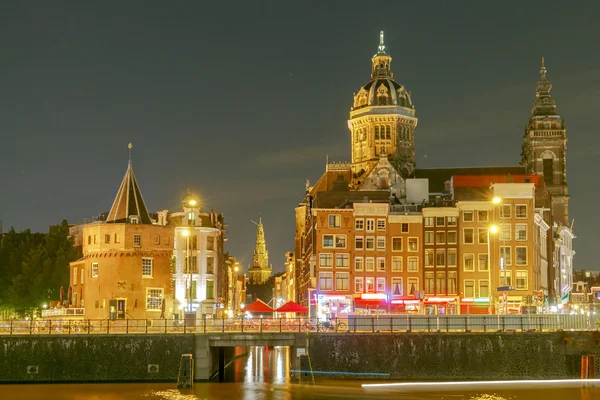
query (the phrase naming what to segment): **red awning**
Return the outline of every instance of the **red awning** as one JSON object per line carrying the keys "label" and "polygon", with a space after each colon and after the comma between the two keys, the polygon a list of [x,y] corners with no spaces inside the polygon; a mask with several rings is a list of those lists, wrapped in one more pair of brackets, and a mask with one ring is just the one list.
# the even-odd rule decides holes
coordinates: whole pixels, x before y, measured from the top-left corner
{"label": "red awning", "polygon": [[276,312],[294,312],[303,313],[308,312],[308,309],[292,301],[289,301],[282,306],[277,309]]}
{"label": "red awning", "polygon": [[260,313],[272,313],[274,310],[260,299],[257,299],[256,301],[244,307],[243,311],[247,312]]}

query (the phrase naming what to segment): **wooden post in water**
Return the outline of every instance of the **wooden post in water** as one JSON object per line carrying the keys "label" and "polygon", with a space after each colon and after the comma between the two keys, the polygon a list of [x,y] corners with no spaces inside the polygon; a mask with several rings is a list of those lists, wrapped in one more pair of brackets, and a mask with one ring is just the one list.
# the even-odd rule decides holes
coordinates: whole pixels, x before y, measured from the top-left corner
{"label": "wooden post in water", "polygon": [[179,371],[177,384],[177,388],[192,388],[193,382],[193,377],[194,365],[193,358],[192,354],[182,354],[180,361],[180,367]]}

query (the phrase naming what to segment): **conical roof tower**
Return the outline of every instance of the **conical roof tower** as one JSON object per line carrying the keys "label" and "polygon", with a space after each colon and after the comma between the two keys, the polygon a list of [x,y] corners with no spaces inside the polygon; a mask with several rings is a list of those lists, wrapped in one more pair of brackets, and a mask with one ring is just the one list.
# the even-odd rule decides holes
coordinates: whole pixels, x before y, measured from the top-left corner
{"label": "conical roof tower", "polygon": [[131,151],[132,145],[130,142],[128,146],[130,155],[127,169],[105,223],[127,223],[152,224],[148,211],[133,171],[131,159]]}

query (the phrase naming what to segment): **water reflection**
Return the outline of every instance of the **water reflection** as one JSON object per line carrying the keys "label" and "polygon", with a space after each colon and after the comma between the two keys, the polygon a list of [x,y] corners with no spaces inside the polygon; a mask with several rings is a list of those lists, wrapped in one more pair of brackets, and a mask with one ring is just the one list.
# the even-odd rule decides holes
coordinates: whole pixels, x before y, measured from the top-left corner
{"label": "water reflection", "polygon": [[230,382],[259,383],[267,383],[282,384],[290,382],[290,370],[289,347],[284,347],[276,346],[274,347],[260,347],[236,348],[235,353],[235,360],[225,372],[225,380]]}

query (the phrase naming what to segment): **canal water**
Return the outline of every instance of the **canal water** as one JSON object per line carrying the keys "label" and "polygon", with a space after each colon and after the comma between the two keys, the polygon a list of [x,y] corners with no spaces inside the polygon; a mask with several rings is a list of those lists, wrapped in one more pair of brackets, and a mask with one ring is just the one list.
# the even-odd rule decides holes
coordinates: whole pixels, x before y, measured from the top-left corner
{"label": "canal water", "polygon": [[556,385],[534,389],[523,386],[510,389],[495,390],[465,386],[455,387],[450,390],[440,390],[434,387],[426,387],[417,391],[397,390],[390,388],[363,388],[361,384],[373,382],[365,380],[331,380],[315,374],[315,380],[308,376],[300,383],[289,378],[289,355],[287,347],[263,348],[236,348],[237,358],[227,366],[225,374],[226,383],[196,383],[193,389],[177,390],[174,383],[144,384],[137,383],[105,384],[43,384],[21,385],[0,385],[0,400],[6,400],[131,400],[135,399],[146,400],[282,400],[388,399],[421,400],[600,400],[600,388],[562,387]]}

